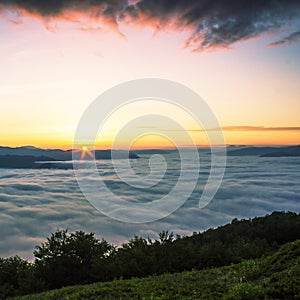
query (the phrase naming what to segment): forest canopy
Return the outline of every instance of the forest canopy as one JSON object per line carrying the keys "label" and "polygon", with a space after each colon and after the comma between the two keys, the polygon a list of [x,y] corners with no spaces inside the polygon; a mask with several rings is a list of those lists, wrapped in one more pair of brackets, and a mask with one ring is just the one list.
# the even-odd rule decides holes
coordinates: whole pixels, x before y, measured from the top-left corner
{"label": "forest canopy", "polygon": [[37,246],[33,252],[35,259],[33,264],[17,256],[0,259],[0,296],[4,299],[10,296],[21,295],[49,290],[71,285],[85,284],[103,281],[109,281],[119,278],[145,277],[156,274],[181,272],[195,269],[199,270],[212,267],[219,267],[241,262],[246,259],[258,258],[275,252],[280,245],[300,239],[300,214],[289,212],[275,212],[270,215],[248,219],[239,220],[235,219],[229,224],[184,237],[165,231],[160,232],[156,240],[136,236],[127,242],[118,247],[109,243],[103,239],[97,239],[94,233],[86,233],[82,231],[70,232],[66,230],[58,230],[50,235],[45,242]]}

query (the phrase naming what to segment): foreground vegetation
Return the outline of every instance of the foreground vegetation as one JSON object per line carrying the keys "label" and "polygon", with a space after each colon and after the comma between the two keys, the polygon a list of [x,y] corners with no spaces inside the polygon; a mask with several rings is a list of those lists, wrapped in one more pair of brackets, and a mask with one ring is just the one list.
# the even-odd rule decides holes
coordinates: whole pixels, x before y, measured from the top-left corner
{"label": "foreground vegetation", "polygon": [[[97,240],[93,233],[85,233],[81,231],[70,233],[65,230],[60,230],[54,233],[34,251],[35,260],[32,264],[16,256],[0,260],[0,299],[6,299],[10,297],[36,293],[60,288],[66,286],[113,281],[112,283],[104,283],[100,289],[110,289],[114,286],[117,278],[128,279],[132,281],[122,281],[114,287],[118,300],[124,292],[124,299],[130,297],[130,292],[135,293],[133,297],[138,297],[136,293],[140,290],[141,295],[148,295],[149,291],[153,292],[157,289],[157,296],[165,290],[181,293],[186,293],[192,297],[189,291],[194,290],[193,284],[199,287],[199,280],[204,282],[201,286],[201,291],[213,286],[214,278],[221,287],[211,290],[217,293],[222,293],[218,290],[224,289],[223,284],[241,289],[248,288],[252,293],[255,287],[249,279],[245,281],[235,266],[230,266],[247,260],[252,263],[251,259],[269,256],[276,252],[281,245],[300,239],[300,214],[279,212],[275,212],[268,216],[245,220],[233,220],[230,224],[214,229],[210,229],[202,233],[195,233],[189,237],[174,236],[167,232],[160,232],[158,240],[145,239],[137,236],[128,242],[117,248],[104,240]],[[269,293],[270,283],[264,288],[265,280],[276,280],[277,269],[273,269],[274,273],[265,273],[261,270],[257,271],[261,275],[253,280],[260,280],[262,287],[260,293]],[[286,278],[288,274],[299,281],[299,269],[289,268],[285,272],[278,280],[278,285],[283,284],[287,295],[291,292],[286,286]],[[195,270],[191,273],[186,273],[173,276],[169,275],[140,280],[131,278],[142,278],[160,274],[184,272],[184,271]],[[229,265],[228,269],[217,269],[198,273],[196,270],[221,267]],[[185,276],[190,276],[194,278],[185,282]],[[177,281],[182,283],[187,287],[179,289],[181,285]],[[247,268],[245,262],[240,268]],[[286,256],[282,261],[282,267],[285,263]],[[257,268],[255,262],[252,268]],[[234,270],[239,273],[234,276]],[[279,294],[282,289],[278,286]],[[65,291],[72,291],[72,287]]]}
{"label": "foreground vegetation", "polygon": [[94,284],[83,286],[76,286],[64,288],[36,295],[23,296],[15,299],[23,300],[36,299],[104,299],[229,299],[252,299],[300,299],[300,240],[296,240],[281,247],[275,254],[259,259],[250,259],[238,264],[199,271],[194,270],[187,272],[171,274],[167,274],[140,279],[135,278],[130,280],[117,280],[110,282]]}

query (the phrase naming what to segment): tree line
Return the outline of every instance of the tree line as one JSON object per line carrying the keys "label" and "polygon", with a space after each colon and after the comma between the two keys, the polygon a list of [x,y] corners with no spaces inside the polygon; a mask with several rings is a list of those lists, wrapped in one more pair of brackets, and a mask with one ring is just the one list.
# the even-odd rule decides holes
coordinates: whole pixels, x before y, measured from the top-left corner
{"label": "tree line", "polygon": [[0,258],[0,296],[4,299],[10,296],[29,294],[62,287],[70,285],[85,284],[102,281],[108,281],[119,278],[143,277],[156,274],[179,272],[195,269],[201,269],[222,266],[240,262],[245,259],[262,257],[276,251],[280,245],[300,238],[300,214],[289,212],[275,212],[270,215],[250,219],[234,220],[229,224],[202,232],[194,232],[192,236],[184,237],[166,231],[162,231],[155,240],[136,236],[119,247],[113,245],[104,240],[97,239],[94,233],[86,233],[82,231],[70,232],[66,230],[58,230],[50,235],[45,242],[35,248],[33,253],[35,260],[31,263],[16,256],[8,258]]}

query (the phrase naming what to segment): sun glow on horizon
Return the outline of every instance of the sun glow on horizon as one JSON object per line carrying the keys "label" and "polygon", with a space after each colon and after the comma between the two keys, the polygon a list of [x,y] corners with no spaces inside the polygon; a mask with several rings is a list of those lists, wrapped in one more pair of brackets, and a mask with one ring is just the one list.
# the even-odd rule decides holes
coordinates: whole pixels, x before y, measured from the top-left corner
{"label": "sun glow on horizon", "polygon": [[[265,47],[275,37],[265,36],[234,45],[232,50],[221,50],[210,52],[193,52],[183,47],[184,33],[162,31],[157,33],[154,28],[127,24],[120,24],[120,30],[125,34],[126,38],[115,31],[111,32],[97,27],[87,28],[79,27],[77,23],[67,22],[62,18],[50,28],[45,28],[40,20],[25,13],[20,23],[9,22],[7,18],[0,19],[3,43],[0,49],[1,59],[0,88],[1,110],[0,145],[15,147],[30,145],[42,148],[59,148],[67,150],[72,148],[74,132],[82,114],[91,101],[108,89],[122,82],[138,78],[152,77],[169,79],[185,84],[205,99],[217,116],[223,127],[226,144],[269,145],[300,145],[300,121],[299,117],[300,105],[299,97],[300,91],[299,79],[300,75],[299,43],[278,47]],[[104,137],[94,144],[100,149],[109,149],[114,142],[115,132],[134,110],[128,110],[114,119]],[[133,146],[139,148],[162,148],[171,146],[152,136]],[[197,145],[207,145],[201,134],[193,132],[194,126],[186,124]],[[184,115],[176,110],[165,109],[176,119],[184,119]],[[117,146],[126,148],[128,141],[125,136]],[[178,132],[179,146],[186,146],[185,142],[181,140]],[[159,107],[152,105],[153,111],[161,111]],[[82,153],[88,155],[88,149],[82,148]],[[228,123],[236,125],[229,129]],[[262,124],[267,129],[259,129]]]}
{"label": "sun glow on horizon", "polygon": [[76,149],[73,149],[73,153],[80,153],[80,161],[84,160],[87,156],[87,158],[89,157],[93,159],[95,158],[95,157],[94,153],[89,149],[91,148],[85,145],[82,145],[82,146]]}

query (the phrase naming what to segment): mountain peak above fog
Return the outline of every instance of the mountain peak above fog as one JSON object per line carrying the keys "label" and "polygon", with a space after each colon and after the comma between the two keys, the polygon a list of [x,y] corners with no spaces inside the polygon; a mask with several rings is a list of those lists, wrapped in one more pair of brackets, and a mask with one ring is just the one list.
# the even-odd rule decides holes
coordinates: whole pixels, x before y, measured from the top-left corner
{"label": "mountain peak above fog", "polygon": [[272,157],[283,157],[300,156],[300,145],[296,145],[294,146],[288,146],[266,147],[258,147],[252,146],[228,151],[227,154],[229,156],[251,156]]}
{"label": "mountain peak above fog", "polygon": [[36,149],[41,150],[43,149],[39,148],[38,148],[34,146],[20,146],[22,147],[17,147],[15,148],[20,148],[34,150],[38,150]]}
{"label": "mountain peak above fog", "polygon": [[[25,146],[13,148],[11,147],[0,147],[0,168],[6,168],[10,166],[15,168],[19,166],[24,168],[25,167],[32,167],[35,161],[70,161],[73,159],[72,154],[72,150],[50,149],[43,149],[32,146]],[[128,152],[120,150],[121,151],[114,151],[114,158],[121,159],[135,159],[140,157],[135,153],[130,151],[128,157]],[[111,150],[96,150],[91,152],[93,152],[96,159],[112,159],[112,154]],[[81,153],[79,150],[76,155],[79,157],[75,159],[81,160]]]}
{"label": "mountain peak above fog", "polygon": [[41,156],[45,156],[50,157],[56,160],[67,160],[71,159],[72,153],[71,151],[66,151],[58,149],[54,150],[48,149],[43,149],[32,146],[21,146],[23,147],[18,147],[14,148],[10,147],[0,147],[0,156],[8,155],[23,156],[32,156],[36,157]]}

